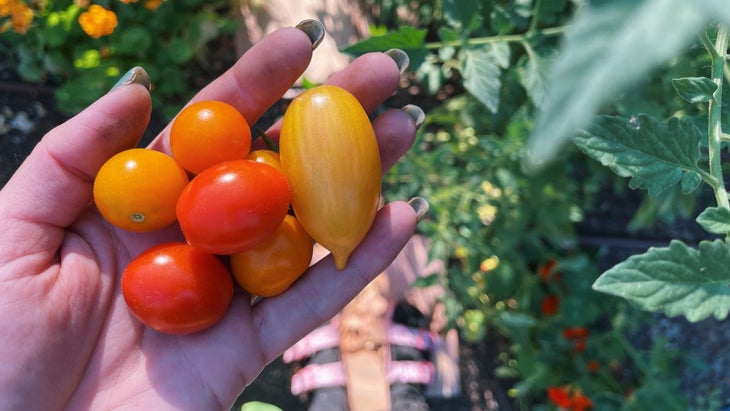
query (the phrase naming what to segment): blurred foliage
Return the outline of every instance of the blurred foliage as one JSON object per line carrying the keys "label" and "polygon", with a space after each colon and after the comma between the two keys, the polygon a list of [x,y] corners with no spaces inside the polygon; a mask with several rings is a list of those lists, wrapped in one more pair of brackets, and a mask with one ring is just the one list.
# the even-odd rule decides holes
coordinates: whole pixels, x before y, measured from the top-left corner
{"label": "blurred foliage", "polygon": [[[15,0],[14,3],[23,4],[33,10],[34,16],[26,30],[14,30],[6,24],[0,35],[0,52],[4,61],[14,67],[23,80],[35,83],[45,83],[58,86],[55,96],[59,108],[69,114],[77,113],[111,88],[126,71],[137,65],[143,66],[149,74],[153,85],[153,104],[169,119],[191,96],[196,78],[212,64],[207,48],[211,42],[234,31],[239,23],[232,13],[236,10],[229,1],[182,0],[178,1],[126,0],[72,1],[49,0],[37,2]],[[86,19],[80,17],[89,12],[93,14]],[[12,21],[10,14],[5,20]]]}
{"label": "blurred foliage", "polygon": [[[669,349],[661,339],[637,349],[631,341],[655,319],[625,301],[595,291],[591,287],[600,274],[595,255],[581,246],[574,229],[585,219],[599,194],[622,193],[624,182],[557,136],[540,136],[539,127],[561,128],[552,122],[565,122],[569,127],[585,124],[596,111],[630,117],[643,112],[663,119],[678,114],[701,125],[707,108],[678,98],[670,79],[694,75],[706,69],[709,61],[697,38],[687,38],[685,34],[702,25],[688,18],[678,35],[628,73],[640,73],[624,84],[613,78],[623,76],[622,66],[643,58],[638,50],[630,56],[610,44],[635,41],[643,31],[664,27],[649,10],[662,2],[648,0],[611,2],[518,0],[440,1],[372,0],[366,2],[374,16],[373,36],[344,50],[352,55],[398,47],[410,53],[413,78],[434,104],[412,150],[384,178],[388,198],[425,197],[431,205],[427,218],[419,223],[419,230],[432,240],[431,256],[447,262],[445,303],[449,317],[467,341],[476,342],[491,338],[507,338],[510,349],[497,355],[502,363],[494,375],[515,383],[509,393],[523,410],[582,409],[589,403],[594,410],[690,409],[690,403],[681,390],[677,368],[683,364],[684,354]],[[689,216],[695,211],[697,194],[671,189],[656,196],[645,196],[630,229],[648,228],[658,221],[669,223]],[[561,104],[575,108],[577,118],[565,120],[571,110],[560,110]],[[568,95],[576,100],[555,100],[555,90]],[[585,330],[583,337],[571,338],[574,329]],[[599,65],[611,63],[612,72],[604,72]],[[657,41],[652,31],[642,43]],[[629,33],[614,39],[616,29]],[[606,86],[591,79],[591,70]],[[612,60],[608,63],[600,53],[607,53]],[[544,116],[549,109],[555,118]]]}

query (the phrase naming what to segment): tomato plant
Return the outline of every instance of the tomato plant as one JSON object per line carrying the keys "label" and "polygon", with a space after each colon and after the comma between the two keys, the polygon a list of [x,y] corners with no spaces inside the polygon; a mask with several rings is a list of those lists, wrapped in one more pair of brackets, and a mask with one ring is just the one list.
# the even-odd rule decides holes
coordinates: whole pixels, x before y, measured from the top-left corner
{"label": "tomato plant", "polygon": [[122,291],[124,299],[132,313],[142,322],[153,329],[170,334],[185,334],[197,332],[212,326],[224,316],[230,304],[233,294],[233,281],[226,267],[217,257],[195,248],[185,243],[174,242],[161,244],[148,249],[131,261],[124,271],[122,277]]}
{"label": "tomato plant", "polygon": [[288,211],[291,198],[289,184],[285,175],[269,165],[249,160],[236,160],[222,163],[207,169],[193,178],[180,195],[177,206],[177,217],[184,236],[190,244],[213,254],[233,254],[252,248],[272,234],[283,220]]}
{"label": "tomato plant", "polygon": [[153,231],[175,222],[177,198],[189,181],[186,172],[173,158],[161,152],[149,149],[135,148],[123,151],[111,157],[100,169],[94,181],[93,190],[94,200],[99,211],[105,219],[115,226],[131,231],[142,232]]}
{"label": "tomato plant", "polygon": [[234,107],[224,102],[212,100],[204,100],[192,104],[184,108],[173,121],[170,131],[170,146],[173,156],[190,172],[197,174],[209,167],[222,162],[227,161],[247,158],[251,145],[251,134],[248,123],[241,113]]}
{"label": "tomato plant", "polygon": [[307,90],[292,101],[284,114],[280,136],[280,155],[282,167],[292,186],[292,207],[299,220],[313,239],[332,252],[337,269],[343,269],[350,254],[364,237],[372,224],[378,207],[381,187],[381,168],[379,152],[373,129],[367,114],[354,96],[342,88],[330,85],[324,85]]}
{"label": "tomato plant", "polygon": [[253,295],[268,297],[280,294],[290,287],[292,283],[306,271],[311,261],[313,252],[313,242],[294,215],[287,215],[273,234],[260,244],[253,248],[244,252],[232,255],[230,260],[232,273],[240,286]]}

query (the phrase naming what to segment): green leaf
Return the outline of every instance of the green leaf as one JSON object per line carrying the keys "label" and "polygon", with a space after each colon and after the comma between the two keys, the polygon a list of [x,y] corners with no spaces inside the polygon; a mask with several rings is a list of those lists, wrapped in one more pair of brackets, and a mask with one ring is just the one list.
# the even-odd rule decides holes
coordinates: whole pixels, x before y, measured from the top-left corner
{"label": "green leaf", "polygon": [[612,268],[599,277],[593,285],[595,290],[622,297],[637,304],[645,310],[654,311],[662,311],[670,317],[684,315],[689,321],[696,322],[713,315],[718,320],[726,319],[730,306],[730,250],[725,242],[719,240],[701,242],[698,249],[694,249],[677,240],[673,240],[667,248],[650,248],[645,254],[633,256]]}
{"label": "green leaf", "polygon": [[710,233],[717,234],[725,234],[730,233],[730,209],[723,207],[709,207],[702,212],[696,219],[697,223],[704,229]]}
{"label": "green leaf", "polygon": [[587,3],[577,11],[574,20],[565,35],[562,48],[549,75],[548,90],[543,112],[538,117],[528,144],[527,166],[533,169],[539,168],[554,158],[564,143],[578,130],[586,126],[601,107],[648,72],[686,49],[713,16],[703,8],[704,1],[668,0],[618,0]]}
{"label": "green leaf", "polygon": [[141,26],[136,26],[123,30],[121,33],[117,47],[117,51],[121,53],[138,54],[142,53],[148,50],[152,43],[152,35],[147,29]]}
{"label": "green leaf", "polygon": [[411,62],[411,67],[417,67],[421,65],[429,51],[425,48],[426,29],[418,29],[406,26],[402,26],[397,30],[384,35],[371,37],[348,47],[344,48],[342,52],[356,56],[375,51],[386,51],[392,48],[398,48],[404,51],[409,55]]}
{"label": "green leaf", "polygon": [[683,191],[688,193],[694,190],[701,180],[702,169],[697,165],[700,155],[699,145],[702,134],[690,120],[672,118],[665,123],[643,115],[631,119],[609,116],[600,117],[589,129],[577,133],[573,140],[581,150],[611,169],[617,174],[623,177],[632,177],[629,185],[632,189],[639,188],[646,189],[653,197],[673,185],[681,182]]}
{"label": "green leaf", "polygon": [[191,45],[187,42],[181,39],[173,39],[167,44],[166,51],[168,56],[170,60],[174,63],[178,64],[182,64],[186,62],[192,58],[194,51]]}
{"label": "green leaf", "polygon": [[717,84],[708,78],[704,77],[689,77],[685,78],[672,79],[672,83],[675,89],[682,98],[691,103],[702,103],[709,102],[717,88]]}
{"label": "green leaf", "polygon": [[481,13],[481,2],[473,1],[466,2],[459,0],[443,0],[443,11],[446,22],[461,32],[465,36],[474,30],[480,27],[482,22]]}
{"label": "green leaf", "polygon": [[464,49],[460,54],[460,70],[463,77],[464,87],[493,113],[496,113],[499,107],[501,83],[500,74],[501,74],[500,67],[509,62],[509,47],[505,44],[498,43],[494,44],[488,44],[481,47]]}
{"label": "green leaf", "polygon": [[518,69],[520,82],[525,89],[528,95],[538,109],[543,107],[546,94],[546,88],[549,65],[544,57],[536,55],[530,55]]}

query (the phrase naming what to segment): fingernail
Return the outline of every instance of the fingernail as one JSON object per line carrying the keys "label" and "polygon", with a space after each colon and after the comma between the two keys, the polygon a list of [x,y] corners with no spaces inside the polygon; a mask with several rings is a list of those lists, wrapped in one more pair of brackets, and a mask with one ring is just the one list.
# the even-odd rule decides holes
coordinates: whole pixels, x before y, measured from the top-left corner
{"label": "fingernail", "polygon": [[409,56],[401,49],[394,48],[385,52],[385,54],[392,58],[396,63],[398,67],[401,74],[403,74],[407,68],[409,64]]}
{"label": "fingernail", "polygon": [[402,106],[402,111],[406,112],[410,116],[411,116],[415,124],[416,128],[420,128],[420,127],[425,121],[425,114],[423,110],[419,106],[411,104],[409,104],[403,107]]}
{"label": "fingernail", "polygon": [[429,205],[428,201],[421,197],[414,197],[407,202],[413,208],[416,213],[416,218],[419,222],[429,210]]}
{"label": "fingernail", "polygon": [[111,90],[113,90],[121,86],[130,84],[135,83],[142,85],[150,91],[151,85],[151,81],[147,72],[143,68],[139,66],[135,66],[124,74],[114,85]]}
{"label": "fingernail", "polygon": [[313,19],[309,19],[301,22],[295,26],[297,28],[303,31],[309,38],[312,44],[312,50],[316,49],[322,41],[325,35],[325,31],[324,27],[321,22]]}

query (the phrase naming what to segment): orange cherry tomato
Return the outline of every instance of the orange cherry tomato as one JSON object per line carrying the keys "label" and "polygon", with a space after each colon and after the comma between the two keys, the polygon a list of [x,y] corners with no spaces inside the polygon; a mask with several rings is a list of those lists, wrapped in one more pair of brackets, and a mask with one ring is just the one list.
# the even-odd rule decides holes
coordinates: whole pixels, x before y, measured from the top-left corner
{"label": "orange cherry tomato", "polygon": [[212,100],[204,100],[192,104],[184,108],[173,121],[170,132],[170,146],[172,154],[184,168],[196,175],[209,167],[222,162],[247,158],[251,147],[251,134],[249,126],[245,118],[235,107],[223,102]]}
{"label": "orange cherry tomato", "polygon": [[276,168],[277,170],[282,171],[279,153],[275,151],[266,149],[261,149],[257,150],[254,150],[249,153],[248,159],[254,161],[268,164]]}
{"label": "orange cherry tomato", "polygon": [[264,297],[270,297],[280,294],[290,287],[308,268],[312,258],[313,250],[313,241],[293,215],[287,215],[274,233],[263,242],[252,249],[231,256],[231,267],[233,275],[240,286],[251,294]]}
{"label": "orange cherry tomato", "polygon": [[156,230],[173,223],[176,219],[176,205],[179,196],[189,181],[186,171],[170,156],[156,150],[138,148],[123,151],[111,157],[100,169],[94,181],[93,196],[97,207],[102,216],[113,225],[130,231],[145,232]]}
{"label": "orange cherry tomato", "polygon": [[378,208],[381,189],[381,166],[378,146],[374,131],[367,114],[354,96],[342,88],[330,85],[322,85],[308,90],[296,97],[289,105],[283,117],[279,144],[282,167],[292,187],[292,207],[296,216],[313,239],[332,252],[337,269],[343,269],[351,253],[363,239],[373,223]]}
{"label": "orange cherry tomato", "polygon": [[123,297],[131,312],[144,324],[158,331],[171,334],[187,334],[203,330],[215,324],[225,315],[233,297],[233,280],[225,266],[217,257],[180,242],[159,244],[147,250],[132,260],[123,272],[121,283]]}

